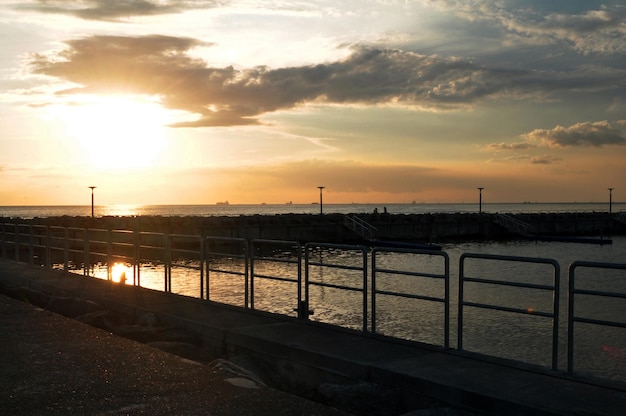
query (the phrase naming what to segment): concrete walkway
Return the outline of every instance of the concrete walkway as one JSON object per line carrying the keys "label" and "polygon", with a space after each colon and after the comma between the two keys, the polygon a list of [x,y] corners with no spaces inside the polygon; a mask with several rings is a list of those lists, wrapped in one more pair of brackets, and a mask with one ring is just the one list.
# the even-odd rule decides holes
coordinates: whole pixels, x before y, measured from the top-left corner
{"label": "concrete walkway", "polygon": [[[272,386],[282,390],[310,393],[311,385],[342,386],[365,381],[384,389],[383,399],[396,401],[389,407],[389,415],[408,413],[430,402],[483,414],[506,415],[625,415],[626,392],[570,379],[551,373],[539,373],[499,365],[450,353],[391,342],[325,326],[307,324],[297,320],[223,306],[200,300],[107,282],[0,259],[0,284],[5,292],[22,293],[16,288],[27,288],[32,293],[45,293],[93,300],[110,309],[136,316],[141,312],[151,311],[170,324],[198,334],[206,351],[213,356],[248,364]],[[288,414],[335,415],[337,411],[271,388],[260,387],[253,382],[211,367],[197,364],[13,300],[0,297],[0,330],[4,334],[0,349],[0,414],[186,414],[241,415]]]}
{"label": "concrete walkway", "polygon": [[125,339],[20,301],[0,295],[0,331],[2,338],[0,345],[0,414],[5,415],[216,415],[232,416],[249,415],[317,415],[340,416],[344,413],[283,392],[256,384],[250,380],[217,368],[192,362],[133,341]]}

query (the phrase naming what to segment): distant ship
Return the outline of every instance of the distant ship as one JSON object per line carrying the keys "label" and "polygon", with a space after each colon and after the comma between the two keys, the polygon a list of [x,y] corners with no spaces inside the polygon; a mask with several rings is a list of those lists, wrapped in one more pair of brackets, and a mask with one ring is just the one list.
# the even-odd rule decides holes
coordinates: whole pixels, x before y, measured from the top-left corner
{"label": "distant ship", "polygon": [[288,201],[287,203],[286,201],[286,205],[292,205],[293,204],[292,201]]}
{"label": "distant ship", "polygon": [[217,204],[215,205],[229,205],[229,202],[227,201],[220,201],[215,203]]}

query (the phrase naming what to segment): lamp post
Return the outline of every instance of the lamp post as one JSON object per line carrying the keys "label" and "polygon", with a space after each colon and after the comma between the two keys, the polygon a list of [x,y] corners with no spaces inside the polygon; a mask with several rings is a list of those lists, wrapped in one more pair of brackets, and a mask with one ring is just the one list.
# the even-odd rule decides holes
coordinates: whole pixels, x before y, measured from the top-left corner
{"label": "lamp post", "polygon": [[483,187],[479,187],[477,188],[479,191],[479,214],[483,213],[482,212],[482,190],[485,188]]}
{"label": "lamp post", "polygon": [[608,187],[609,193],[609,214],[612,215],[612,192],[614,188],[610,187],[609,189]]}
{"label": "lamp post", "polygon": [[93,219],[94,217],[94,188],[95,190],[96,186],[89,186],[88,188],[92,189],[91,190],[91,215]]}
{"label": "lamp post", "polygon": [[320,216],[324,215],[323,214],[323,201],[322,192],[325,187],[323,186],[318,186],[318,187],[320,191]]}

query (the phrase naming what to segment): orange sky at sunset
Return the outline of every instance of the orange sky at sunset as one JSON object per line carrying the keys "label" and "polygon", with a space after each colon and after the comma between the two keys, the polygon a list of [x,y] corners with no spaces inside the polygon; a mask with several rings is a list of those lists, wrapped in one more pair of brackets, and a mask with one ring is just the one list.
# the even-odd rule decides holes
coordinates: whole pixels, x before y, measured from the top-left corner
{"label": "orange sky at sunset", "polygon": [[607,200],[607,187],[613,187],[614,202],[623,200],[621,186],[626,170],[626,6],[620,1],[459,0],[270,2],[265,0],[229,1],[184,1],[6,0],[0,6],[0,205],[80,205],[89,203],[90,185],[97,186],[98,204],[210,204],[227,199],[231,203],[311,203],[324,185],[327,203],[374,202],[474,202],[477,187],[484,187],[486,199],[492,202],[580,202]]}

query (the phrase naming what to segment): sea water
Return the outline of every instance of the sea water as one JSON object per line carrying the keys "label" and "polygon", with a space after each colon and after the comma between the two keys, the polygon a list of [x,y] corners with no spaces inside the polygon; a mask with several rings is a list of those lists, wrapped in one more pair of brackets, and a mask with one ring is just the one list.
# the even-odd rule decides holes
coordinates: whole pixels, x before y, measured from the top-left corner
{"label": "sea water", "polygon": [[[439,204],[425,203],[395,204],[374,203],[334,204],[229,204],[197,205],[133,205],[127,204],[105,205],[95,205],[94,216],[133,216],[148,215],[171,216],[230,216],[253,215],[300,214],[338,213],[348,214],[371,213],[375,210],[382,213],[385,209],[391,214],[455,213],[474,213],[480,211],[492,213],[590,212],[626,211],[626,203],[613,202],[610,208],[608,202],[575,202],[571,203],[484,203],[480,205],[476,203]],[[14,217],[27,218],[61,216],[91,216],[91,206],[0,206],[0,217]]]}

